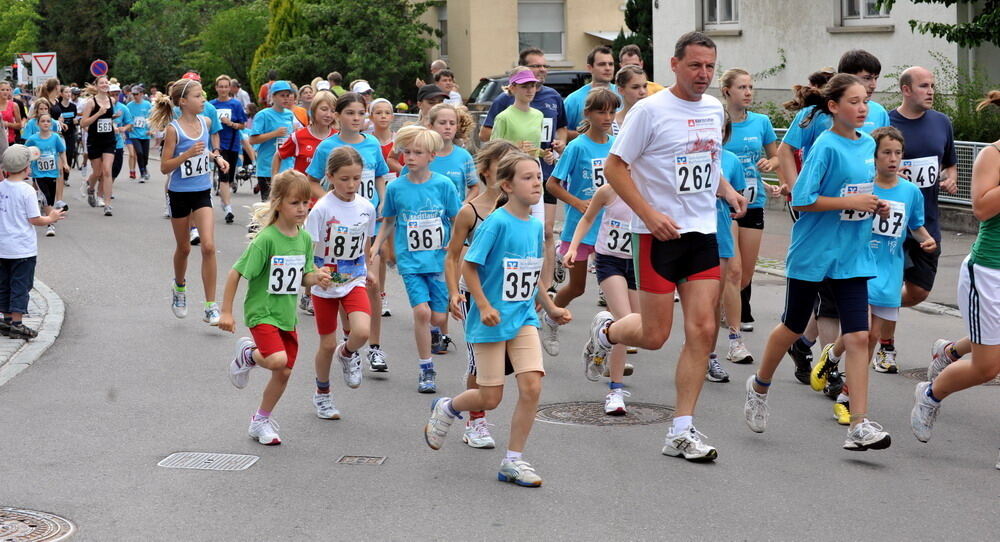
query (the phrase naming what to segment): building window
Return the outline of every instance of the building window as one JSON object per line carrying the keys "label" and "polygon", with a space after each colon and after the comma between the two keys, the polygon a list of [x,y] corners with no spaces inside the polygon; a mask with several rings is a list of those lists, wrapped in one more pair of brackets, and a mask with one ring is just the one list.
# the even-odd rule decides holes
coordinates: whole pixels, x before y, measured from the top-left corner
{"label": "building window", "polygon": [[447,58],[448,54],[448,24],[447,5],[442,5],[437,8],[438,24],[438,30],[440,31],[441,35],[439,43],[440,55],[442,57]]}
{"label": "building window", "polygon": [[739,0],[702,0],[703,25],[705,29],[717,29],[730,28],[739,23]]}
{"label": "building window", "polygon": [[564,59],[565,27],[565,0],[518,0],[518,20],[519,50],[528,47],[537,47],[544,51],[547,58],[559,60]]}
{"label": "building window", "polygon": [[884,19],[888,17],[888,12],[884,7],[880,9],[877,6],[877,0],[840,0],[841,6],[842,22],[846,25],[863,25],[880,24]]}

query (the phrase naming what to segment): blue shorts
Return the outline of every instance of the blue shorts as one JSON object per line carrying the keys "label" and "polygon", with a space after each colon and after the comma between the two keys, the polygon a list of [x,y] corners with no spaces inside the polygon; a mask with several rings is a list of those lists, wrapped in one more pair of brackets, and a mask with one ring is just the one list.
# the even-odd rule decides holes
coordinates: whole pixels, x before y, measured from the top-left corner
{"label": "blue shorts", "polygon": [[443,279],[443,273],[413,273],[411,274],[401,274],[411,307],[414,307],[422,303],[428,303],[430,308],[433,312],[448,313],[448,299],[447,286]]}

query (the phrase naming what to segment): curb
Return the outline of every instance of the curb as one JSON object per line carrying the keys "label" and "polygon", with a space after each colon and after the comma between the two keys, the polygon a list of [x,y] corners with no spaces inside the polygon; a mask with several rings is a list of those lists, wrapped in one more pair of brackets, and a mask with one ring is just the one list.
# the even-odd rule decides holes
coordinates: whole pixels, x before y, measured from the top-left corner
{"label": "curb", "polygon": [[26,342],[4,363],[0,365],[0,386],[2,386],[41,357],[54,343],[60,334],[65,314],[65,305],[59,295],[40,280],[36,278],[33,285],[33,290],[41,296],[47,306],[47,310],[38,329],[38,335],[35,339]]}

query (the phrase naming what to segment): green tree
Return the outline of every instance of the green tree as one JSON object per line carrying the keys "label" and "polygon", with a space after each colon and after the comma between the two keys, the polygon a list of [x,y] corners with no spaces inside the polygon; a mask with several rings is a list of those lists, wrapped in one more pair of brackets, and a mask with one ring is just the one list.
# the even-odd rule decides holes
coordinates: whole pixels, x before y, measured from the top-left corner
{"label": "green tree", "polygon": [[268,68],[264,66],[268,60],[278,55],[279,47],[291,40],[304,35],[306,27],[298,0],[269,0],[269,17],[267,25],[267,35],[254,54],[250,74],[251,84],[255,93],[266,80],[265,74]]}
{"label": "green tree", "polygon": [[1,0],[0,5],[0,43],[4,44],[2,51],[2,63],[9,64],[18,52],[40,52],[38,40],[39,33],[38,20],[38,0]]}
{"label": "green tree", "polygon": [[[39,49],[58,53],[58,72],[62,81],[82,83],[92,78],[89,72],[90,63],[97,59],[111,60],[113,51],[113,43],[110,37],[112,24],[126,17],[134,0],[104,0],[97,2],[90,0],[45,0],[38,3]],[[113,71],[115,66],[110,64]]]}
{"label": "green tree", "polygon": [[[941,4],[947,7],[960,4],[964,5],[972,4],[976,11],[971,20],[967,22],[952,24],[931,21],[909,20],[908,24],[913,31],[938,37],[967,48],[977,47],[984,43],[989,43],[1000,47],[1000,0],[909,0],[915,4]],[[878,9],[884,8],[890,11],[897,0],[877,0]]]}
{"label": "green tree", "polygon": [[652,0],[630,0],[626,1],[625,18],[626,26],[633,32],[629,36],[625,36],[624,29],[620,30],[619,34],[612,44],[613,55],[617,59],[620,51],[625,45],[634,44],[638,46],[642,52],[642,58],[647,77],[652,81],[653,71],[653,48],[652,44],[653,26],[653,11]]}
{"label": "green tree", "polygon": [[184,57],[186,63],[200,72],[205,80],[215,77],[220,74],[225,73],[245,83],[249,81],[250,68],[254,54],[263,41],[267,25],[267,5],[261,0],[257,0],[250,3],[221,11],[215,14],[207,25],[189,42],[195,49]]}

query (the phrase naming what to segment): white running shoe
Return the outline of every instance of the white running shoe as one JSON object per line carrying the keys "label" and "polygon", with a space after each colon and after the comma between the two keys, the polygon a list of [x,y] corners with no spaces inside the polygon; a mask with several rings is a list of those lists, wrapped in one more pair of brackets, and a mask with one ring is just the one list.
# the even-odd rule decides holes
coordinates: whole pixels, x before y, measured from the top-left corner
{"label": "white running shoe", "polygon": [[744,408],[745,419],[748,426],[751,430],[757,433],[763,433],[766,428],[768,415],[767,398],[767,394],[761,394],[756,392],[753,388],[753,383],[756,375],[751,374],[746,381],[746,400]]}
{"label": "white running shoe", "polygon": [[113,210],[111,205],[105,205],[104,208],[104,216],[108,217],[113,216]]}
{"label": "white running shoe", "polygon": [[172,285],[171,291],[172,293],[172,311],[176,318],[184,318],[187,314],[186,291],[178,291],[176,285]]}
{"label": "white running shoe", "polygon": [[604,363],[611,349],[603,346],[600,340],[600,335],[607,326],[613,321],[613,317],[611,313],[607,311],[601,311],[593,317],[590,336],[584,347],[582,355],[584,366],[585,375],[588,380],[597,381],[603,375]]}
{"label": "white running shoe", "polygon": [[221,318],[219,304],[216,302],[212,302],[205,307],[203,321],[207,323],[211,326],[218,326]]}
{"label": "white running shoe", "polygon": [[953,362],[947,353],[947,349],[952,343],[946,339],[937,339],[933,345],[931,351],[932,360],[927,370],[927,381],[932,382],[940,373],[943,369]]}
{"label": "white running shoe", "polygon": [[106,207],[106,205],[105,201],[102,196],[97,195],[99,196],[96,196],[96,206],[99,207]]}
{"label": "white running shoe", "polygon": [[280,445],[281,441],[277,432],[279,428],[278,424],[271,418],[260,419],[252,418],[249,429],[249,436],[264,445]]}
{"label": "white running shoe", "polygon": [[193,227],[194,228],[190,228],[189,235],[189,241],[192,246],[196,246],[200,245],[200,237],[199,232],[197,228]]}
{"label": "white running shoe", "polygon": [[940,402],[936,402],[926,395],[930,382],[921,382],[916,385],[915,392],[915,403],[911,412],[911,428],[915,437],[921,442],[928,442],[931,436],[932,428],[938,414],[940,407]]}
{"label": "white running shoe", "polygon": [[56,233],[55,226],[51,224],[47,226],[45,234],[46,237],[54,237]]}
{"label": "white running shoe", "polygon": [[504,459],[501,465],[501,469],[498,473],[498,480],[504,482],[508,482],[525,487],[540,487],[543,483],[542,479],[528,462],[522,459],[510,460]]}
{"label": "white running shoe", "polygon": [[606,415],[619,416],[623,416],[627,414],[627,409],[623,398],[632,396],[630,392],[621,388],[617,388],[610,391],[606,396],[604,410]]}
{"label": "white running shoe", "polygon": [[491,425],[486,422],[486,418],[478,418],[476,419],[471,419],[467,422],[462,439],[464,443],[473,448],[482,449],[490,449],[495,448],[495,442],[489,431],[488,426]]}
{"label": "white running shoe", "polygon": [[741,364],[752,364],[754,360],[752,355],[747,348],[742,340],[743,339],[732,339],[729,343],[729,347],[727,355],[727,360],[734,363]]}
{"label": "white running shoe", "polygon": [[718,360],[714,355],[709,357],[705,379],[711,382],[718,382],[725,383],[731,381],[728,372],[723,368]]}
{"label": "white running shoe", "polygon": [[379,348],[370,347],[367,353],[367,357],[369,364],[369,369],[374,372],[388,372],[388,367],[386,357],[384,352]]}
{"label": "white running shoe", "polygon": [[844,449],[852,451],[881,450],[890,447],[891,443],[891,438],[889,434],[883,430],[882,426],[867,419],[864,419],[852,428],[848,428],[847,438],[843,446]]}
{"label": "white running shoe", "polygon": [[346,342],[340,345],[335,351],[335,356],[340,362],[342,366],[343,377],[346,385],[350,388],[355,389],[359,388],[362,382],[363,377],[363,373],[361,365],[361,356],[359,352],[355,351],[350,358],[346,358],[342,355],[342,351],[346,348]]}
{"label": "white running shoe", "polygon": [[662,454],[674,457],[682,457],[688,461],[697,462],[709,462],[717,459],[717,450],[713,447],[705,443],[702,439],[705,435],[696,430],[695,426],[691,426],[688,430],[684,431],[679,434],[672,434],[672,430],[666,434],[665,444],[662,450]]}
{"label": "white running shoe", "polygon": [[299,309],[306,313],[310,315],[314,315],[315,311],[313,305],[312,296],[307,293],[300,296],[299,303]]}
{"label": "white running shoe", "polygon": [[382,292],[380,295],[381,301],[381,315],[384,317],[391,317],[391,312],[389,307],[388,300],[386,293]]}
{"label": "white running shoe", "polygon": [[896,351],[893,346],[887,349],[880,345],[878,349],[874,352],[871,363],[875,371],[881,373],[888,373],[893,374],[898,373],[898,367],[896,361]]}
{"label": "white running shoe", "polygon": [[252,339],[247,337],[242,337],[237,341],[235,349],[234,356],[229,365],[229,378],[232,384],[238,389],[244,389],[248,383],[250,370],[256,366],[252,357],[252,351],[255,345]]}
{"label": "white running shoe", "polygon": [[545,352],[549,355],[554,357],[559,355],[560,351],[560,345],[558,336],[559,324],[551,323],[543,311],[539,316],[541,323],[541,343]]}
{"label": "white running shoe", "polygon": [[447,435],[448,430],[456,418],[452,416],[445,407],[445,399],[451,400],[449,398],[443,397],[434,399],[431,406],[431,415],[424,429],[425,436],[425,440],[432,449],[437,450],[441,448]]}
{"label": "white running shoe", "polygon": [[752,322],[742,322],[740,328],[741,332],[753,332],[754,330],[754,323]]}
{"label": "white running shoe", "polygon": [[339,411],[334,405],[332,399],[332,395],[328,393],[324,394],[314,393],[313,398],[313,403],[316,409],[316,414],[318,418],[330,420],[337,420],[341,419],[341,415]]}

